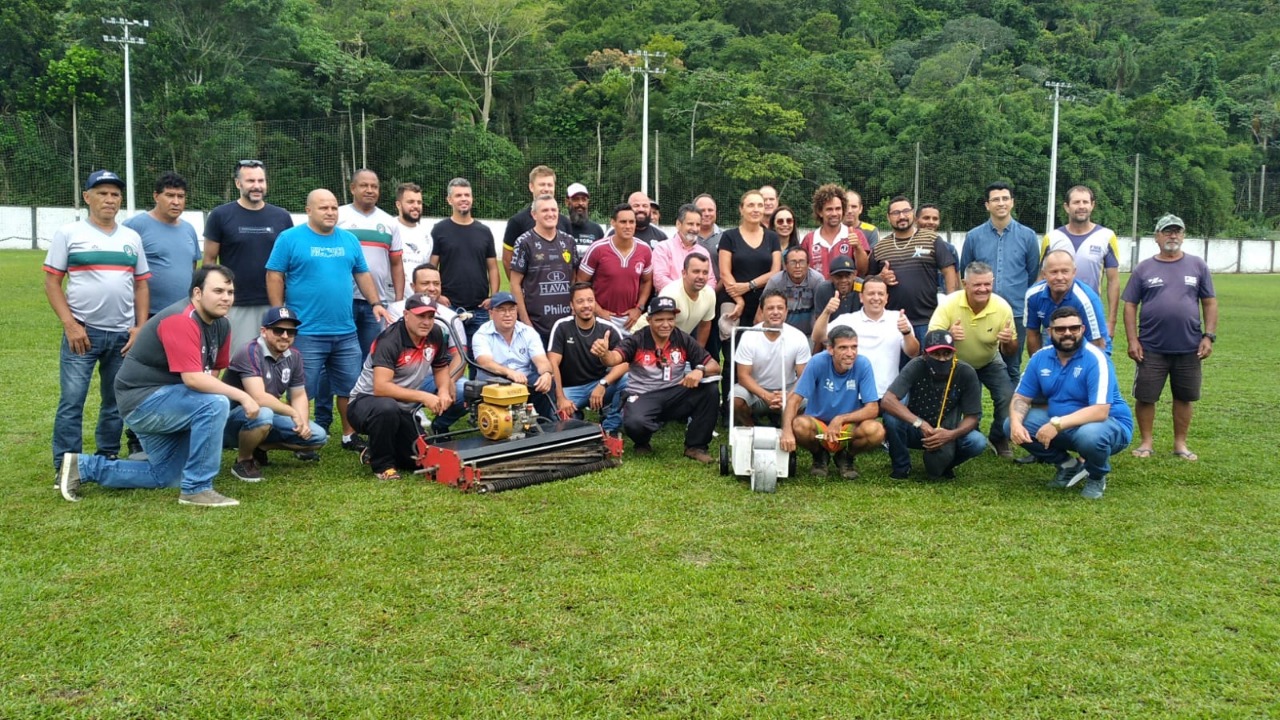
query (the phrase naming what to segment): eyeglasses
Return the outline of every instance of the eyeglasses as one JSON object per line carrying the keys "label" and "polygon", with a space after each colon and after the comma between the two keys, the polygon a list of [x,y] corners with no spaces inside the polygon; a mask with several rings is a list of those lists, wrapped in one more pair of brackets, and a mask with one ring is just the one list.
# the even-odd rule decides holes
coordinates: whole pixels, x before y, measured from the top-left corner
{"label": "eyeglasses", "polygon": [[1171,228],[1166,228],[1160,231],[1162,234],[1171,235],[1180,235],[1184,233],[1184,228],[1170,227]]}
{"label": "eyeglasses", "polygon": [[1075,324],[1073,325],[1068,325],[1054,326],[1050,328],[1051,331],[1059,333],[1069,333],[1073,334],[1083,331],[1083,324]]}
{"label": "eyeglasses", "polygon": [[788,260],[786,264],[795,266],[804,265],[808,264],[808,258],[801,258],[799,259],[794,259]]}
{"label": "eyeglasses", "polygon": [[794,220],[789,218],[776,218],[773,222],[777,225],[794,225]]}
{"label": "eyeglasses", "polygon": [[296,328],[269,327],[268,330],[277,337],[283,337],[287,336],[296,337],[298,332]]}
{"label": "eyeglasses", "polygon": [[264,164],[262,161],[254,159],[242,159],[237,162],[237,168],[243,168],[247,167],[252,168],[264,167]]}
{"label": "eyeglasses", "polygon": [[892,210],[888,212],[889,216],[893,217],[897,217],[910,215],[914,210],[911,208],[905,208],[907,209]]}

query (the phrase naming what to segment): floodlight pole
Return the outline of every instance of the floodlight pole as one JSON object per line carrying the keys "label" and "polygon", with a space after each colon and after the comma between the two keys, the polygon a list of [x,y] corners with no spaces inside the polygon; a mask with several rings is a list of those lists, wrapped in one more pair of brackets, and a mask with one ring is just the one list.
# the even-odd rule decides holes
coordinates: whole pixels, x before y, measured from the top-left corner
{"label": "floodlight pole", "polygon": [[1074,87],[1071,83],[1047,81],[1043,85],[1054,89],[1054,103],[1049,180],[1045,234],[1047,235],[1053,231],[1055,223],[1056,197],[1056,182],[1059,111],[1060,93],[1061,89]]}
{"label": "floodlight pole", "polygon": [[648,196],[649,116],[649,79],[651,75],[658,75],[665,74],[665,68],[655,67],[650,66],[650,59],[659,60],[665,58],[668,53],[662,52],[652,52],[645,50],[627,52],[629,56],[642,58],[643,66],[631,66],[631,73],[644,73],[644,86],[642,120],[642,148],[640,192]]}
{"label": "floodlight pole", "polygon": [[133,143],[131,111],[130,45],[145,45],[145,39],[131,36],[130,27],[149,27],[149,20],[132,20],[121,17],[115,18],[102,18],[103,24],[121,26],[123,30],[123,36],[103,36],[103,42],[122,44],[124,51],[125,139],[126,169],[126,200],[127,215],[132,216],[136,209],[135,196]]}

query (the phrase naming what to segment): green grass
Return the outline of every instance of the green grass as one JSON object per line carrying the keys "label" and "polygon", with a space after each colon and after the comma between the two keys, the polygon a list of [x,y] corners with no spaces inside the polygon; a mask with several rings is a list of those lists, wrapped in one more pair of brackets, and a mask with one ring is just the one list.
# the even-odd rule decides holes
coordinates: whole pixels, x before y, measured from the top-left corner
{"label": "green grass", "polygon": [[[1218,277],[1223,319],[1190,438],[1199,463],[1173,459],[1167,404],[1159,408],[1156,458],[1118,457],[1105,500],[1096,503],[1042,487],[1052,470],[1001,463],[989,454],[961,468],[958,482],[934,485],[890,480],[883,453],[861,459],[858,482],[789,479],[775,495],[760,495],[681,458],[677,434],[664,431],[652,459],[628,458],[621,469],[494,496],[470,496],[419,481],[380,485],[333,442],[319,467],[277,461],[261,485],[240,484],[224,470],[216,486],[244,503],[228,511],[181,507],[174,491],[113,492],[90,486],[82,503],[64,503],[52,490],[48,443],[57,395],[57,323],[42,297],[39,253],[0,252],[3,394],[8,412],[0,448],[7,501],[0,510],[1,717],[915,717],[1259,717],[1280,715],[1280,594],[1276,458],[1280,398],[1269,331],[1280,296],[1275,277]],[[1130,382],[1133,364],[1120,357],[1122,386]]]}

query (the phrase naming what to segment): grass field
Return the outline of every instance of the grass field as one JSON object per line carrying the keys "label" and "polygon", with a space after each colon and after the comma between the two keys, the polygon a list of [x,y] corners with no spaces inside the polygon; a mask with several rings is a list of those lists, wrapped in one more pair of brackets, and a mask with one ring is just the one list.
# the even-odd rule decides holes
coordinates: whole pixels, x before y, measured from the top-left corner
{"label": "grass field", "polygon": [[[333,442],[319,467],[275,461],[264,484],[240,484],[224,469],[216,486],[244,503],[226,511],[178,506],[175,491],[113,492],[90,486],[80,504],[64,503],[51,489],[49,441],[57,391],[57,324],[42,295],[39,253],[0,252],[2,390],[8,414],[0,445],[6,501],[0,508],[0,717],[822,717],[1280,717],[1280,486],[1276,469],[1280,396],[1271,323],[1280,304],[1280,284],[1274,276],[1218,277],[1223,322],[1190,438],[1198,464],[1173,459],[1167,404],[1159,409],[1155,458],[1118,457],[1104,501],[1043,488],[1053,470],[1002,463],[989,454],[961,468],[957,482],[930,484],[890,480],[884,453],[860,460],[860,481],[793,479],[763,496],[680,457],[680,442],[672,431],[658,437],[658,454],[609,472],[494,496],[470,496],[419,481],[380,485]],[[1133,365],[1121,355],[1117,368],[1127,388]]]}

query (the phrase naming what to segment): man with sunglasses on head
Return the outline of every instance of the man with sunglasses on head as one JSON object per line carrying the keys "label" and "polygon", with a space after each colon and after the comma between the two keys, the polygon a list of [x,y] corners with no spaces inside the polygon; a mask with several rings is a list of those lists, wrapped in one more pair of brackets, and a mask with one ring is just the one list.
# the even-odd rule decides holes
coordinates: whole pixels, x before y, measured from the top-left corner
{"label": "man with sunglasses on head", "polygon": [[238,457],[231,470],[234,476],[245,482],[257,482],[263,479],[261,467],[269,464],[267,450],[293,450],[300,459],[319,460],[315,451],[327,442],[327,433],[319,424],[309,421],[310,408],[305,386],[305,373],[302,355],[292,348],[302,321],[289,307],[271,307],[263,316],[259,337],[234,350],[228,369],[223,373],[223,382],[248,393],[260,407],[257,418],[250,419],[241,405],[233,401],[224,431],[224,448],[238,448]]}
{"label": "man with sunglasses on head", "polygon": [[[1011,403],[1007,435],[1041,461],[1054,463],[1059,468],[1049,487],[1066,489],[1084,480],[1083,498],[1096,500],[1103,496],[1110,467],[1109,458],[1125,449],[1132,439],[1133,416],[1119,392],[1114,368],[1103,350],[1084,340],[1084,323],[1076,307],[1063,306],[1052,313],[1048,324],[1050,347],[1045,347],[1030,358]],[[1047,406],[1031,406],[1035,398],[1047,398]],[[1083,460],[1071,455],[1078,453]]]}
{"label": "man with sunglasses on head", "polygon": [[973,368],[958,359],[953,337],[946,330],[931,330],[925,335],[924,354],[909,361],[888,387],[880,401],[892,467],[891,478],[907,479],[911,472],[910,449],[923,449],[923,464],[930,480],[953,479],[955,467],[981,454],[988,444],[978,428],[982,407],[982,387]]}
{"label": "man with sunglasses on head", "polygon": [[204,226],[203,265],[218,263],[230,269],[236,276],[236,301],[229,314],[232,347],[237,347],[259,336],[260,320],[271,305],[267,294],[265,265],[272,251],[277,235],[295,225],[291,216],[285,209],[265,202],[267,187],[265,167],[261,160],[246,159],[237,162],[233,179],[240,195],[237,200],[218,206],[209,214]]}

